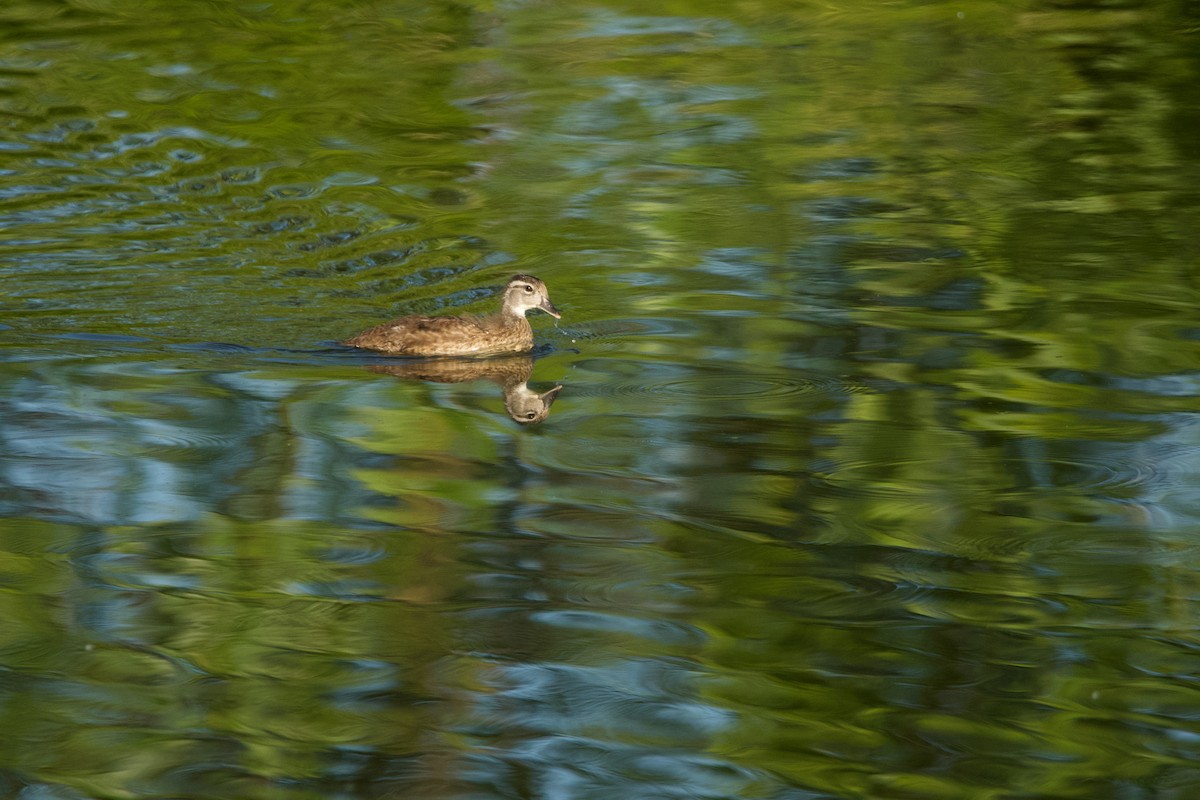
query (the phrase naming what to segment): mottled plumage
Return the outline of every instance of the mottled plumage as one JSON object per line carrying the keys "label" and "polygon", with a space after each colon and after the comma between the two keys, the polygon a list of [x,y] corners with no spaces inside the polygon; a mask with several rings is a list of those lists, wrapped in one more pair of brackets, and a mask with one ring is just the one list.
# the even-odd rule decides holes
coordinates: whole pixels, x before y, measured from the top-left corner
{"label": "mottled plumage", "polygon": [[560,314],[551,302],[545,284],[534,276],[516,275],[505,285],[500,312],[486,316],[411,316],[395,319],[369,329],[342,343],[347,345],[397,355],[430,356],[482,355],[529,351],[533,345],[532,329],[525,315],[528,310],[539,309],[559,319]]}

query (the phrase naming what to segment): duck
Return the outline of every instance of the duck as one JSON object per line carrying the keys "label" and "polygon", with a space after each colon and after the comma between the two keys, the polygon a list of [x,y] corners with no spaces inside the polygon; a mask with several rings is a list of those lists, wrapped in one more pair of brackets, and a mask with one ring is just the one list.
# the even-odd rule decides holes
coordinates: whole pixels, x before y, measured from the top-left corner
{"label": "duck", "polygon": [[546,419],[555,400],[564,387],[560,384],[544,392],[538,392],[527,386],[533,372],[534,358],[527,354],[512,354],[491,358],[436,358],[414,359],[405,363],[375,364],[367,367],[372,372],[390,375],[402,379],[441,383],[457,383],[482,380],[491,381],[501,388],[505,409],[511,419],[522,425],[536,424]]}
{"label": "duck", "polygon": [[476,356],[528,352],[533,348],[533,332],[525,313],[538,309],[560,320],[561,314],[551,301],[544,282],[532,275],[518,274],[510,278],[504,288],[499,313],[483,316],[405,316],[377,325],[341,343],[348,346],[396,355],[417,356]]}

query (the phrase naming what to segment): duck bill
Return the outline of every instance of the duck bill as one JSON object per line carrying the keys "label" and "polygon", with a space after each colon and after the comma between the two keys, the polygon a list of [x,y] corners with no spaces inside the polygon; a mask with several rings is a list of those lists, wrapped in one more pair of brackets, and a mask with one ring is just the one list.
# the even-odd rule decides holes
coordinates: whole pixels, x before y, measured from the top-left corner
{"label": "duck bill", "polygon": [[539,396],[548,410],[564,387],[562,385],[558,385]]}
{"label": "duck bill", "polygon": [[550,300],[547,298],[542,300],[538,307],[540,309],[557,319],[561,319],[561,314],[556,308]]}

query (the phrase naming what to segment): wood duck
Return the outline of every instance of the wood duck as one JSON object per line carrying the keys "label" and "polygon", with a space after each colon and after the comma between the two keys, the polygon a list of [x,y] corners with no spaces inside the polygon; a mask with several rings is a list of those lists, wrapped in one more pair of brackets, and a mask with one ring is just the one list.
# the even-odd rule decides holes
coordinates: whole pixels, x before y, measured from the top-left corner
{"label": "wood duck", "polygon": [[527,355],[511,355],[503,357],[485,359],[463,358],[438,358],[411,361],[407,363],[377,364],[368,366],[371,371],[406,379],[443,383],[455,383],[478,380],[490,380],[501,387],[506,411],[513,420],[522,424],[542,422],[550,414],[550,408],[563,386],[557,385],[545,392],[539,393],[527,386],[527,382],[531,377],[534,359]]}
{"label": "wood duck", "polygon": [[551,302],[545,284],[535,276],[520,274],[511,277],[504,289],[501,308],[498,313],[486,316],[410,316],[398,318],[371,328],[341,343],[350,346],[398,355],[423,356],[469,356],[530,351],[534,345],[532,329],[525,315],[530,310],[539,309],[558,319],[561,315]]}

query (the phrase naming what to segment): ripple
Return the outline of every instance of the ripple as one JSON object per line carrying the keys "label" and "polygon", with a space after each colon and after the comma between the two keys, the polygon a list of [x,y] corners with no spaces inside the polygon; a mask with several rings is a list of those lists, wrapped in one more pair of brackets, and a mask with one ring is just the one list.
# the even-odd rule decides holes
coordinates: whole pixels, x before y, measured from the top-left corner
{"label": "ripple", "polygon": [[101,343],[134,343],[139,344],[152,342],[153,340],[144,336],[128,334],[112,334],[85,332],[67,333],[50,335],[46,338],[82,341]]}
{"label": "ripple", "polygon": [[220,433],[201,431],[191,428],[183,428],[170,425],[156,425],[142,432],[137,446],[143,456],[162,460],[170,456],[176,457],[188,453],[194,453],[198,457],[209,457],[204,454],[215,450],[224,453],[239,442],[237,432]]}
{"label": "ripple", "polygon": [[902,459],[894,458],[842,462],[812,473],[812,483],[846,494],[873,496],[907,497],[953,486],[954,480],[970,473],[972,466],[984,466],[1008,476],[1009,486],[996,486],[996,493],[1028,493],[1043,490],[1063,490],[1102,491],[1115,495],[1143,487],[1165,477],[1169,461],[1146,454],[1130,453],[1123,458],[1115,458],[1109,453],[1105,458],[1080,456],[1027,458],[1008,456],[992,459],[973,458],[978,464],[961,464],[952,456]]}
{"label": "ripple", "polygon": [[573,325],[556,325],[555,329],[560,335],[569,336],[572,342],[579,340],[590,341],[617,339],[628,336],[664,336],[687,337],[695,335],[697,329],[694,323],[686,320],[663,318],[641,318],[639,319],[610,319]]}
{"label": "ripple", "polygon": [[627,543],[645,543],[655,540],[655,534],[640,523],[638,517],[623,509],[609,509],[596,506],[576,506],[557,503],[538,508],[525,523],[530,529],[559,537],[579,540]]}
{"label": "ripple", "polygon": [[344,536],[342,541],[329,545],[324,554],[323,560],[330,563],[345,565],[358,565],[374,563],[384,558],[388,553],[387,549],[380,541],[364,537],[356,537],[352,539]]}
{"label": "ripple", "polygon": [[835,384],[831,381],[791,379],[783,376],[745,375],[721,375],[717,376],[701,376],[671,381],[645,387],[647,393],[680,396],[700,396],[716,399],[737,399],[758,397],[787,396],[812,392],[826,392]]}
{"label": "ripple", "polygon": [[699,629],[687,625],[669,622],[662,619],[644,619],[577,608],[539,612],[531,615],[531,619],[553,627],[570,629],[578,633],[584,632],[621,634],[677,646],[682,645],[699,646],[706,638]]}
{"label": "ripple", "polygon": [[255,352],[257,348],[240,344],[223,342],[186,342],[177,344],[168,345],[168,349],[176,351],[187,352],[218,353],[250,353]]}
{"label": "ripple", "polygon": [[[873,391],[861,383],[820,375],[799,375],[790,373],[748,372],[743,371],[717,374],[693,374],[657,379],[647,373],[665,371],[656,364],[635,374],[615,376],[572,387],[572,392],[585,396],[643,396],[669,398],[692,398],[718,400],[742,400],[816,395],[861,393]],[[575,366],[587,369],[595,365],[581,362]]]}

